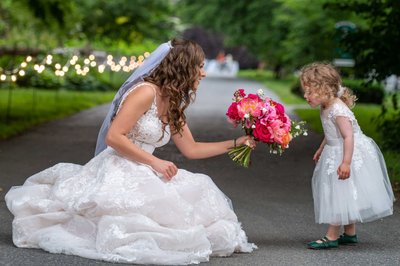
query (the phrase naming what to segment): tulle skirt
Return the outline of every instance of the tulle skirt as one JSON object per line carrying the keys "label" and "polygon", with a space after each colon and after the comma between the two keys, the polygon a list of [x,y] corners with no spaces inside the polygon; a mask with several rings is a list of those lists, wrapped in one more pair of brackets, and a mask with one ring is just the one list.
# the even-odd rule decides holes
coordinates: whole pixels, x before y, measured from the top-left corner
{"label": "tulle skirt", "polygon": [[388,176],[384,159],[376,143],[370,138],[362,134],[356,134],[354,140],[354,148],[351,166],[351,171],[350,178],[343,180],[338,180],[337,170],[343,158],[343,144],[341,140],[329,140],[323,151],[314,171],[312,182],[315,216],[316,223],[325,223],[335,225],[345,225],[357,222],[369,222],[392,214],[394,197],[391,185]]}
{"label": "tulle skirt", "polygon": [[230,201],[216,186],[208,176],[182,170],[169,182],[163,181],[148,167],[128,160],[120,156],[112,149],[108,148],[83,166],[74,164],[60,163],[28,178],[24,185],[12,188],[6,195],[7,206],[14,216],[13,225],[13,241],[16,246],[28,248],[40,248],[53,253],[71,254],[93,259],[117,262],[144,264],[182,265],[208,261],[210,256],[228,256],[235,252],[250,252],[257,246],[247,242],[247,238],[232,208]]}

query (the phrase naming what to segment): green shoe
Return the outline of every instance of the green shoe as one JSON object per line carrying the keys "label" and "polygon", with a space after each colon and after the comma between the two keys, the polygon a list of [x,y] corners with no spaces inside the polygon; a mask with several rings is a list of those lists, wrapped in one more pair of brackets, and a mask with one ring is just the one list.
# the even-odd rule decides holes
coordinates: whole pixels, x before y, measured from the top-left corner
{"label": "green shoe", "polygon": [[338,243],[341,244],[354,244],[358,243],[357,235],[353,235],[351,236],[344,233],[342,236],[341,234],[338,240]]}
{"label": "green shoe", "polygon": [[322,238],[318,241],[321,241],[321,243],[319,243],[316,241],[309,242],[307,245],[309,249],[315,249],[317,250],[322,249],[337,248],[339,244],[338,241],[339,240],[329,240],[326,236]]}

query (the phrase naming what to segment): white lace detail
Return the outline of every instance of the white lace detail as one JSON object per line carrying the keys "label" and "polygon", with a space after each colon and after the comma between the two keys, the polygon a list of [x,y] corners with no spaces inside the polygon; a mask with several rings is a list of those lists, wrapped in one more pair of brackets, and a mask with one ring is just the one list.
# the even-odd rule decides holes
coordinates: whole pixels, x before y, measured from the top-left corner
{"label": "white lace detail", "polygon": [[330,118],[334,120],[336,117],[341,116],[349,118],[350,121],[353,122],[356,120],[354,115],[352,111],[344,104],[338,103],[334,103],[330,109],[328,116]]}
{"label": "white lace detail", "polygon": [[[380,161],[379,160],[374,148],[373,147],[371,141],[371,139],[365,136],[361,136],[357,138],[355,138],[355,148],[353,152],[352,164],[353,163],[356,171],[360,170],[362,167],[366,158],[371,159],[372,159],[376,162]],[[359,148],[362,147],[362,149]]]}
{"label": "white lace detail", "polygon": [[[363,136],[362,132],[354,115],[352,111],[342,102],[336,102],[326,111],[321,113],[321,118],[324,131],[326,138],[328,144],[333,143],[334,146],[338,146],[342,150],[342,145],[343,140],[340,132],[336,124],[336,117],[347,117],[352,124],[355,144],[354,147],[352,160],[352,164],[354,164],[355,170],[359,170],[362,166],[364,162],[362,153],[366,151],[363,149],[362,151],[359,149],[360,145],[356,145],[356,141],[362,145],[367,141],[364,137],[360,138],[359,136]],[[337,160],[341,160],[341,158],[335,158],[335,153],[330,153],[327,160],[329,161],[325,162],[331,166],[327,168],[328,174],[333,174],[331,165],[333,161]],[[369,150],[370,155],[375,151]],[[365,147],[370,147],[370,145],[365,145]]]}
{"label": "white lace detail", "polygon": [[328,156],[325,162],[327,165],[327,175],[330,175],[336,172],[335,165],[335,155],[334,151],[330,150],[328,150]]}
{"label": "white lace detail", "polygon": [[354,165],[354,169],[357,171],[360,170],[364,162],[363,159],[362,154],[359,149],[354,149],[353,151],[352,162],[350,162]]}
{"label": "white lace detail", "polygon": [[170,139],[170,132],[169,125],[164,125],[161,120],[160,120],[156,103],[156,97],[157,93],[154,87],[151,83],[140,83],[135,86],[126,92],[122,99],[119,107],[117,113],[119,112],[127,96],[134,90],[139,87],[144,85],[148,85],[152,87],[155,94],[153,102],[149,110],[138,120],[136,124],[127,135],[131,141],[145,150],[151,153],[153,152],[154,148],[162,146],[166,144]]}

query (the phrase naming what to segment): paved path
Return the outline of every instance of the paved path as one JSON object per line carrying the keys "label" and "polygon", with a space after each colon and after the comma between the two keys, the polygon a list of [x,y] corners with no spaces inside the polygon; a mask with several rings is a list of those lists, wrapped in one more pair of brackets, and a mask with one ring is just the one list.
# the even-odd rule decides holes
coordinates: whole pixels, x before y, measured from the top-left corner
{"label": "paved path", "polygon": [[[357,246],[343,247],[327,251],[314,251],[306,249],[306,243],[322,236],[325,232],[325,226],[314,223],[310,180],[314,166],[311,157],[323,137],[311,132],[309,136],[296,139],[282,156],[271,156],[263,146],[259,145],[252,155],[253,163],[250,169],[244,169],[234,165],[226,155],[210,159],[191,161],[178,154],[172,142],[156,151],[157,155],[176,162],[180,168],[208,174],[227,196],[232,199],[235,210],[250,240],[258,245],[259,249],[251,254],[236,254],[228,258],[212,258],[210,262],[201,265],[394,265],[400,265],[399,202],[395,206],[395,215],[382,220],[360,225],[358,231],[360,242]],[[0,187],[5,188],[0,194],[0,265],[33,265],[115,265],[110,263],[90,260],[74,256],[51,254],[37,249],[20,249],[13,246],[11,236],[11,225],[12,217],[4,204],[4,194],[13,185],[21,185],[28,176],[58,162],[71,162],[84,164],[92,157],[98,129],[107,109],[107,104],[80,113],[65,119],[44,124],[22,135],[0,143]],[[229,139],[241,134],[240,130],[231,128],[224,115],[234,90],[241,87],[247,91],[262,88],[259,83],[233,79],[209,79],[203,80],[195,103],[188,112],[189,124],[196,139],[206,141]]]}

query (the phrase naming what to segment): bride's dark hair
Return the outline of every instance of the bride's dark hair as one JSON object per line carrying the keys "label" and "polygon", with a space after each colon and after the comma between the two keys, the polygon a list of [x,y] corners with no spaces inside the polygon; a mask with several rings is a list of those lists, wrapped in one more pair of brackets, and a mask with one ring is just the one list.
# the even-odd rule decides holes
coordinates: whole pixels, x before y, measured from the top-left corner
{"label": "bride's dark hair", "polygon": [[202,48],[196,43],[190,40],[178,39],[174,39],[170,42],[173,47],[165,58],[161,61],[160,65],[147,77],[143,79],[146,81],[155,84],[160,88],[162,96],[169,99],[169,107],[167,113],[167,120],[171,128],[173,134],[181,132],[182,128],[186,123],[186,117],[184,113],[185,110],[195,97],[195,93],[194,84],[200,79],[200,70],[205,58]]}

